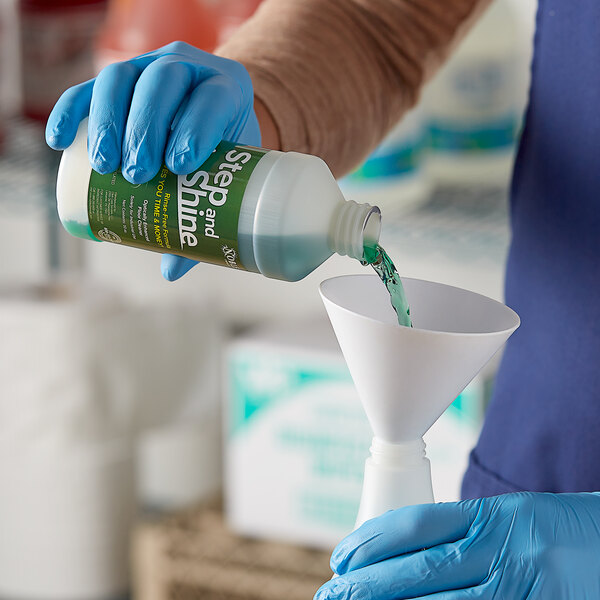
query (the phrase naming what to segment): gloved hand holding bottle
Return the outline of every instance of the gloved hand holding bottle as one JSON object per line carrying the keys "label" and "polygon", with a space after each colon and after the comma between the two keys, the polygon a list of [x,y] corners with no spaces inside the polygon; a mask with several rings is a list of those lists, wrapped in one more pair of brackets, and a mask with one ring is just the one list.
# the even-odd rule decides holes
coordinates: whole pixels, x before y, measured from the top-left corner
{"label": "gloved hand holding bottle", "polygon": [[334,551],[331,560],[332,569],[339,576],[326,583],[316,594],[315,600],[475,600],[567,600],[600,598],[600,493],[556,494],[523,492],[488,498],[458,502],[412,506],[389,512],[366,523],[343,540]]}
{"label": "gloved hand holding bottle", "polygon": [[[252,84],[247,71],[240,63],[207,53],[182,42],[175,42],[164,47],[125,62],[108,65],[96,78],[69,89],[59,99],[48,120],[46,130],[46,141],[55,150],[63,150],[73,143],[80,123],[89,113],[88,136],[89,160],[94,170],[101,174],[110,173],[120,167],[125,178],[135,184],[147,182],[156,175],[164,162],[173,173],[186,174],[198,168],[209,156],[222,139],[260,147],[261,139],[258,121],[253,106],[254,100]],[[162,272],[169,279],[177,279],[196,263],[190,259],[164,254]]]}
{"label": "gloved hand holding bottle", "polygon": [[[57,179],[58,214],[69,233],[87,239],[108,241],[163,252],[162,271],[166,279],[176,280],[200,260],[293,282],[304,277],[335,252],[362,260],[365,245],[376,245],[380,228],[380,209],[345,200],[325,162],[312,155],[245,147],[261,145],[250,76],[241,64],[177,42],[156,51],[105,68],[97,78],[67,90],[58,101],[48,121],[46,135],[49,146],[65,150]],[[89,121],[80,125],[89,114]]]}
{"label": "gloved hand holding bottle", "polygon": [[207,53],[182,42],[175,42],[162,48],[121,63],[115,63],[103,69],[96,78],[68,89],[57,102],[48,120],[46,131],[46,141],[53,149],[64,150],[73,142],[80,122],[89,115],[88,138],[89,158],[93,169],[100,173],[109,173],[121,167],[125,178],[134,183],[145,183],[156,174],[163,163],[174,173],[187,174],[199,167],[222,139],[259,146],[261,138],[257,119],[253,109],[253,90],[249,74],[240,63]]}

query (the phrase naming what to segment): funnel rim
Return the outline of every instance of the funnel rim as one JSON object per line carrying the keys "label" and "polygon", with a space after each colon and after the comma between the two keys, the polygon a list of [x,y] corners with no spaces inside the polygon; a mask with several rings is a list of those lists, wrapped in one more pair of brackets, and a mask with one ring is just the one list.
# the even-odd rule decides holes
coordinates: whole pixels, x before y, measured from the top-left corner
{"label": "funnel rim", "polygon": [[[515,320],[515,324],[511,327],[484,332],[455,332],[443,331],[413,327],[403,327],[403,329],[414,332],[425,332],[429,334],[446,336],[450,335],[457,336],[469,336],[467,337],[479,336],[502,335],[507,333],[512,334],[520,326],[521,322],[519,315],[513,309],[501,302],[483,294],[448,284],[418,278],[404,277],[400,276],[402,281],[411,281],[427,283],[450,288],[476,296],[500,306],[507,310]],[[334,302],[328,298],[324,292],[323,287],[327,283],[338,279],[361,278],[379,279],[378,275],[370,274],[351,274],[347,275],[340,275],[328,278],[322,281],[319,286],[319,292],[323,301],[329,302],[344,312],[364,320],[386,326],[389,324],[375,318],[358,313]]]}

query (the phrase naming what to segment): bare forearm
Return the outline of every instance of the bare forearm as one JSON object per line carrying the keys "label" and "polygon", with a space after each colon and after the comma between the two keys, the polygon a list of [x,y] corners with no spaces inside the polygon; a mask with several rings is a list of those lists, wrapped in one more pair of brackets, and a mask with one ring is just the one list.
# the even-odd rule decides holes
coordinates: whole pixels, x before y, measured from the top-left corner
{"label": "bare forearm", "polygon": [[245,64],[253,80],[257,100],[256,107],[265,146],[311,153],[324,157],[336,175],[341,175],[362,160],[377,144],[386,133],[417,100],[422,86],[442,62],[466,29],[491,0],[265,0],[258,13],[218,52]]}

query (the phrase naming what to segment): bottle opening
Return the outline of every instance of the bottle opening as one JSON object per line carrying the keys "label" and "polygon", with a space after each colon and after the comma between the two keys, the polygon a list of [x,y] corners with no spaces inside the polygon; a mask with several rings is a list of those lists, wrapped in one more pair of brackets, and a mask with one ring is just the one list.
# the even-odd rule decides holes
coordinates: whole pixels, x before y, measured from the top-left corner
{"label": "bottle opening", "polygon": [[341,255],[345,255],[363,261],[365,245],[376,246],[378,242],[381,228],[381,213],[378,207],[367,204],[359,204],[351,200],[342,203],[337,213],[330,239],[331,249]]}
{"label": "bottle opening", "polygon": [[363,260],[364,250],[366,248],[375,248],[378,244],[381,231],[381,213],[379,207],[373,206],[366,216],[363,227],[361,249],[360,259]]}

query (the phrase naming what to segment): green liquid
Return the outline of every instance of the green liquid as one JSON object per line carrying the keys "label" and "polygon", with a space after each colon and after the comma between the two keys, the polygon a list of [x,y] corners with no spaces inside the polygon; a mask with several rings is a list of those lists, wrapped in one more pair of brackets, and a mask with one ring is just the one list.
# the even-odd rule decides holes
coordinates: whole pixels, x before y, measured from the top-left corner
{"label": "green liquid", "polygon": [[363,264],[371,265],[382,281],[385,285],[390,295],[391,304],[397,315],[399,325],[409,327],[413,327],[410,315],[410,309],[401,280],[395,267],[391,259],[381,246],[377,245],[373,247],[364,246]]}

